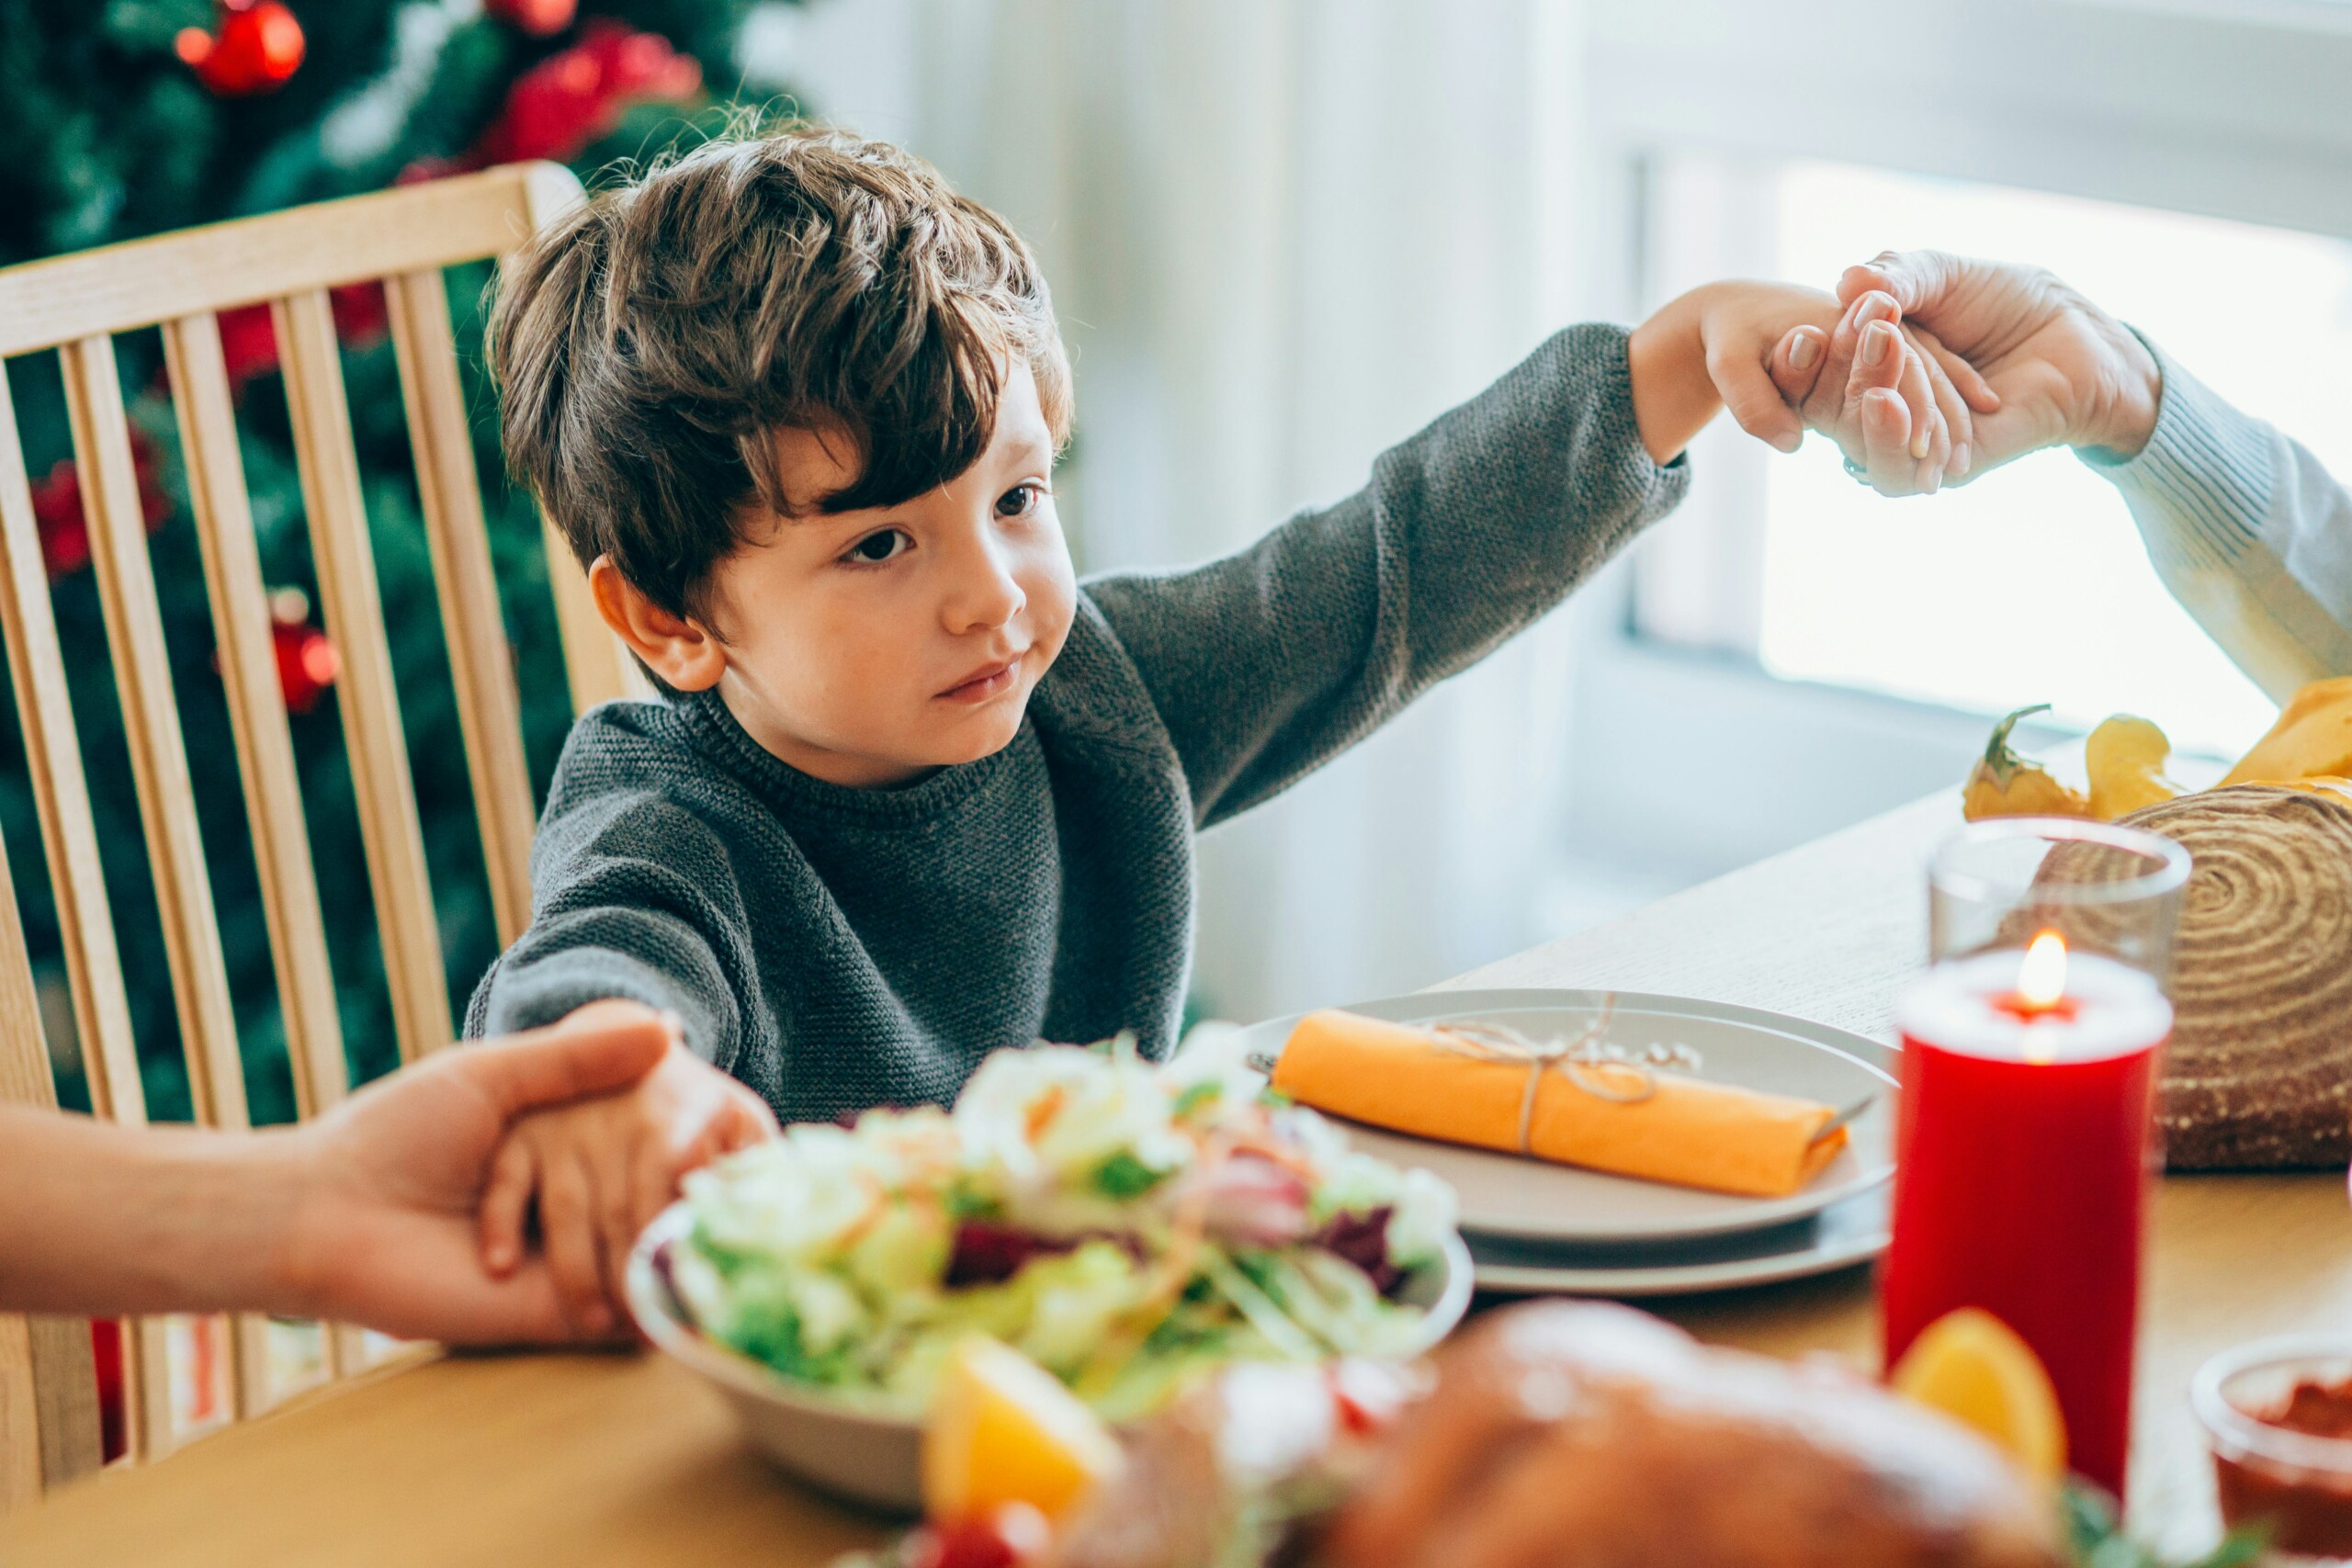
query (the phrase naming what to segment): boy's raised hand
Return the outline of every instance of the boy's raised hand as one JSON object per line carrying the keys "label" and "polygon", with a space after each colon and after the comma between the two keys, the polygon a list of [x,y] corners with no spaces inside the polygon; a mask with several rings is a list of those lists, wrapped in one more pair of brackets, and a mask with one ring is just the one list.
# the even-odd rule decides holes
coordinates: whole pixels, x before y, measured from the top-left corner
{"label": "boy's raised hand", "polygon": [[[571,1323],[583,1336],[605,1337],[616,1331],[627,1258],[638,1234],[673,1199],[681,1177],[725,1154],[775,1136],[778,1123],[762,1097],[692,1054],[673,1031],[662,1062],[627,1091],[534,1114],[515,1122],[496,1153],[480,1210],[480,1242],[483,1267],[495,1277],[518,1268],[524,1255],[526,1218],[535,1196],[544,1255]],[[598,1002],[567,1015],[567,1025],[612,1008],[634,1009],[635,1004]]]}

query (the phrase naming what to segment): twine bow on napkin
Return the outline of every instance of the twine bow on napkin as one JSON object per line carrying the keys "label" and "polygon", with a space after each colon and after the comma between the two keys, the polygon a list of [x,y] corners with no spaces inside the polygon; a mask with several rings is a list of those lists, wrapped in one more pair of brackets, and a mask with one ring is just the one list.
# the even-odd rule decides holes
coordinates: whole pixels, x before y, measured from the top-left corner
{"label": "twine bow on napkin", "polygon": [[1634,1052],[1604,1041],[1616,1005],[1613,993],[1604,998],[1592,1021],[1577,1036],[1538,1042],[1506,1024],[1473,1020],[1432,1025],[1430,1032],[1441,1048],[1480,1061],[1525,1065],[1528,1069],[1517,1122],[1517,1149],[1521,1154],[1531,1154],[1532,1121],[1544,1071],[1555,1068],[1579,1090],[1617,1104],[1639,1104],[1658,1093],[1657,1072],[1664,1069],[1696,1074],[1704,1066],[1700,1054],[1687,1045],[1654,1043]]}

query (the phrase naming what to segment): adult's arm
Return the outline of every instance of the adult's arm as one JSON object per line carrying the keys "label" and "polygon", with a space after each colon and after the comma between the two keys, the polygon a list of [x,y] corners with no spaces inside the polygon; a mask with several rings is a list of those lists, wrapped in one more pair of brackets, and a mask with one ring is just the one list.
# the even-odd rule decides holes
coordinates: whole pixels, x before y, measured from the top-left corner
{"label": "adult's arm", "polygon": [[2309,681],[2352,673],[2352,496],[2312,453],[2266,423],[2247,416],[2211,392],[2153,344],[2147,344],[2162,378],[2159,413],[2146,446],[2126,458],[2093,447],[2079,452],[2087,465],[2114,482],[2125,499],[2162,581],[2238,666],[2272,698],[2281,703]]}
{"label": "adult's arm", "polygon": [[[1976,420],[1977,445],[1966,480],[2031,451],[2066,445],[2121,491],[2162,581],[2229,656],[2267,693],[2279,701],[2310,680],[2352,672],[2352,497],[2305,448],[2230,406],[2137,333],[2044,270],[1928,252],[1890,253],[1845,273],[1838,291],[1853,313],[1892,304],[1978,368],[2001,406]],[[1905,409],[1882,401],[1864,418],[1816,420],[1885,494],[1908,493],[1897,458],[1908,433]],[[1815,344],[1804,369],[1794,365],[1798,329],[1774,351],[1773,376],[1792,405],[1805,407],[1816,382],[1835,374]]]}
{"label": "adult's arm", "polygon": [[610,1324],[568,1320],[543,1258],[530,1258],[504,1279],[491,1279],[479,1261],[475,1210],[496,1148],[511,1122],[530,1111],[629,1086],[657,1064],[672,1040],[673,1023],[646,1010],[605,1010],[594,1024],[560,1027],[437,1055],[359,1091],[310,1124],[236,1134],[175,1127],[119,1127],[57,1112],[0,1107],[0,1310],[95,1315],[247,1310],[348,1321],[400,1336],[463,1343],[558,1341],[606,1331]]}

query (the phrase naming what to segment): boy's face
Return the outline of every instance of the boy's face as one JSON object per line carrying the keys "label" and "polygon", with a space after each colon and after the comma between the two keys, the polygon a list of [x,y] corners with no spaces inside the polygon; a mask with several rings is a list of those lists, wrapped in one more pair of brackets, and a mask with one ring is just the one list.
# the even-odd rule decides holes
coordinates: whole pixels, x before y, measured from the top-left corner
{"label": "boy's face", "polygon": [[791,517],[774,519],[763,540],[740,548],[715,568],[707,590],[725,663],[716,683],[732,713],[756,740],[795,768],[833,783],[864,787],[908,783],[931,770],[990,755],[1014,738],[1033,687],[1060,651],[1074,611],[1074,573],[1049,490],[1054,446],[1029,367],[1016,363],[1002,387],[991,444],[973,467],[942,488],[893,506],[828,514],[820,503],[857,479],[859,457],[842,435],[786,429],[775,435]]}

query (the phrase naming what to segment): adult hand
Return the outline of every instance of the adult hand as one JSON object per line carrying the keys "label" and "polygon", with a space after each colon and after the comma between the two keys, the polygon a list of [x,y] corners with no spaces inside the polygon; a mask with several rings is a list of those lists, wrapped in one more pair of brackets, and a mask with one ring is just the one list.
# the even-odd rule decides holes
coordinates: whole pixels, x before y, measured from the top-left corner
{"label": "adult hand", "polygon": [[305,1311],[398,1335],[461,1343],[556,1341],[609,1334],[616,1325],[609,1316],[579,1324],[567,1316],[544,1257],[531,1257],[501,1279],[483,1269],[478,1248],[477,1211],[499,1145],[513,1121],[533,1111],[627,1088],[659,1065],[676,1035],[673,1021],[634,1004],[615,1004],[546,1029],[440,1053],[359,1092],[290,1134],[299,1197],[281,1266]]}
{"label": "adult hand", "polygon": [[[1890,494],[1933,493],[1947,476],[1956,483],[1968,472],[1977,443],[1974,417],[1998,408],[1999,401],[1973,367],[1944,346],[1934,333],[1914,323],[1899,323],[1900,310],[1890,297],[1874,292],[1849,305],[1829,331],[1809,324],[1791,331],[1766,358],[1785,417],[1833,434],[1854,464],[1867,463],[1870,481]],[[1915,366],[1931,389],[1937,414],[1931,434],[1944,438],[1923,460],[1917,398],[1901,394],[1892,368],[1906,335],[1905,377]]]}
{"label": "adult hand", "polygon": [[1645,448],[1656,462],[1669,461],[1723,406],[1744,430],[1784,452],[1794,452],[1804,437],[1805,420],[1775,382],[1770,363],[1775,346],[1798,327],[1811,328],[1810,342],[1835,335],[1853,363],[1837,377],[1837,389],[1857,398],[1872,389],[1904,403],[1907,476],[1933,489],[1955,449],[1970,441],[1969,409],[1949,380],[1945,361],[1973,379],[1963,364],[1905,342],[1906,330],[1891,321],[1857,338],[1852,328],[1839,329],[1839,304],[1820,290],[1753,280],[1726,280],[1696,288],[1662,307],[1630,334],[1628,358],[1636,422]]}
{"label": "adult hand", "polygon": [[[1951,475],[1957,483],[2041,446],[2066,445],[2126,457],[2138,453],[2153,433],[2161,394],[2160,371],[2145,347],[2126,327],[2044,269],[1923,251],[1883,254],[1870,264],[1847,269],[1838,288],[1850,321],[1860,312],[1894,312],[1979,371],[1997,407],[1980,409],[1966,468]],[[1864,466],[1874,487],[1886,494],[1914,493],[1919,487],[1903,483],[1895,456],[1908,446],[1908,411],[1879,400],[1848,416],[1817,420],[1816,389],[1831,383],[1835,357],[1799,344],[1804,327],[1785,336],[1771,357],[1774,378],[1784,397],[1838,441],[1850,460]]]}

